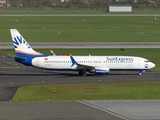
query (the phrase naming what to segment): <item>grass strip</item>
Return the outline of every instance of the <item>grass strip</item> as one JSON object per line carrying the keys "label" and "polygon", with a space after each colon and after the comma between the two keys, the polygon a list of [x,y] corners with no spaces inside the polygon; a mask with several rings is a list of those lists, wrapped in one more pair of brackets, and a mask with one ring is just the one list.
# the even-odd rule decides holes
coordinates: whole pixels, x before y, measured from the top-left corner
{"label": "grass strip", "polygon": [[160,18],[158,15],[156,21],[154,20],[154,16],[146,17],[148,16],[142,17],[128,17],[130,16],[117,17],[109,16],[111,17],[106,17],[94,16],[96,17],[82,16],[71,17],[63,16],[56,17],[52,16],[32,17],[27,16],[13,17],[15,16],[10,17],[4,16],[6,17],[1,17],[0,22],[0,31],[1,35],[0,42],[12,42],[9,29],[17,29],[25,39],[28,43],[31,42],[159,42],[160,34],[159,25],[160,27]]}
{"label": "grass strip", "polygon": [[[35,85],[23,86],[19,88],[18,89],[15,95],[12,100],[17,102],[22,101],[44,101],[51,100],[49,101],[60,100],[117,100],[138,99],[142,100],[149,99],[160,99],[160,82],[133,82],[129,83],[102,83],[74,84],[59,84]],[[56,92],[50,92],[50,88],[56,88]]]}

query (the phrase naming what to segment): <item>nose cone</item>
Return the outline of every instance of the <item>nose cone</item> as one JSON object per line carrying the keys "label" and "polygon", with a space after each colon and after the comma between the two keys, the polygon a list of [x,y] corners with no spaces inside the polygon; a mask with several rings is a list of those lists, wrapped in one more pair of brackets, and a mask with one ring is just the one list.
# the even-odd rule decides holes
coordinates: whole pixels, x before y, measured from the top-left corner
{"label": "nose cone", "polygon": [[155,66],[155,64],[151,62],[150,61],[149,68],[154,68]]}

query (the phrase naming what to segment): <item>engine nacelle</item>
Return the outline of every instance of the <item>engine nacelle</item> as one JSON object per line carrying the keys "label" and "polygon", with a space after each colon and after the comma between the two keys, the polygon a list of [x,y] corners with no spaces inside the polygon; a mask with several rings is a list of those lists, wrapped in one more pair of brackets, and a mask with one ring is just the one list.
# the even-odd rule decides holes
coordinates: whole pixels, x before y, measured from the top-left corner
{"label": "engine nacelle", "polygon": [[110,70],[108,67],[98,67],[100,68],[95,68],[95,74],[109,74]]}

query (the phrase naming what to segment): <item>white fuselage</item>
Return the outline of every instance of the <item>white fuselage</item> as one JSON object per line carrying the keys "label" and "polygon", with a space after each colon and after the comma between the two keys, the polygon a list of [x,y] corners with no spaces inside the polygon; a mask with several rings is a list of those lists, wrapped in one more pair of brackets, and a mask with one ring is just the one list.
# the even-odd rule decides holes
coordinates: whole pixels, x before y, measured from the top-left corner
{"label": "white fuselage", "polygon": [[[154,67],[156,65],[153,63],[148,61],[147,59],[139,57],[125,56],[73,56],[76,62],[83,65],[95,67],[107,67],[111,70],[146,70]],[[33,58],[32,63],[33,66],[39,68],[55,70],[77,70],[75,66],[72,66],[72,62],[70,58],[70,56],[48,56],[46,57],[37,57]]]}

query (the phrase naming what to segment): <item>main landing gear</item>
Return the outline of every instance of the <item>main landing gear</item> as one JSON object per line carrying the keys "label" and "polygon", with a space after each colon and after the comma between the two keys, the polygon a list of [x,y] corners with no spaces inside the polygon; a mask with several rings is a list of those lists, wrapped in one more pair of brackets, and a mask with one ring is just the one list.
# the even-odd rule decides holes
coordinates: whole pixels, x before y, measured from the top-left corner
{"label": "main landing gear", "polygon": [[79,71],[79,76],[86,76],[86,70],[81,70],[83,71]]}

